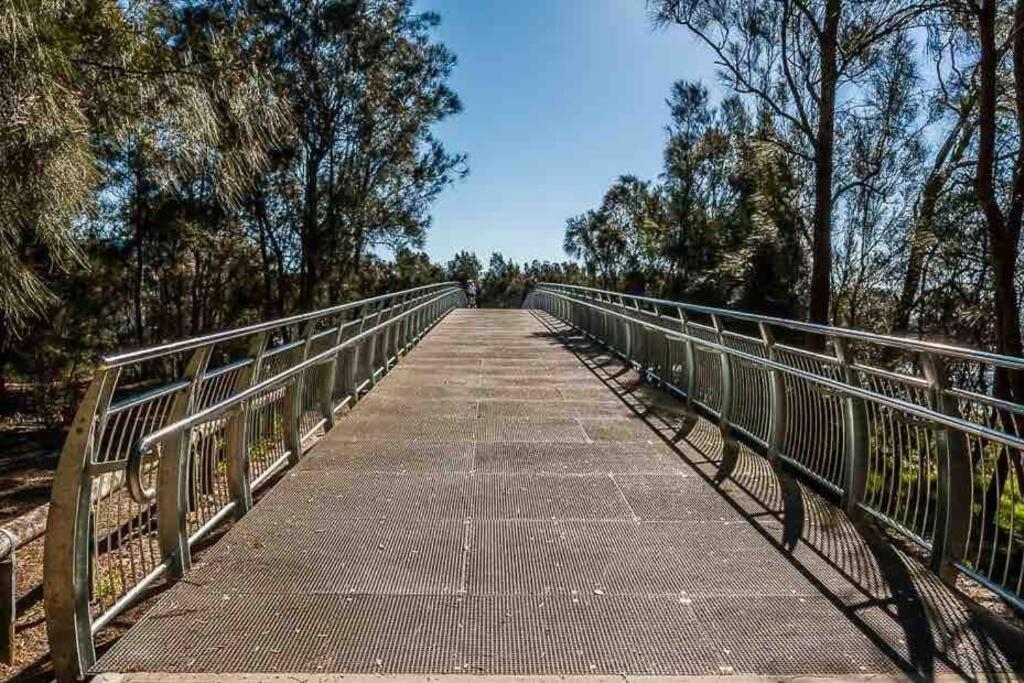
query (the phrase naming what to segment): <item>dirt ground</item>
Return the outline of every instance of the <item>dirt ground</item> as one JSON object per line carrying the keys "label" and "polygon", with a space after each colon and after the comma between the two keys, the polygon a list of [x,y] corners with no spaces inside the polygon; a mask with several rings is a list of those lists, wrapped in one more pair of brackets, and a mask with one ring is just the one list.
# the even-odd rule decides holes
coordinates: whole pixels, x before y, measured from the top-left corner
{"label": "dirt ground", "polygon": [[[48,502],[52,485],[52,480],[64,434],[62,430],[5,424],[0,426],[0,525]],[[13,668],[0,664],[0,680],[7,680],[15,676],[19,670],[28,669],[43,656],[47,649],[43,611],[42,574],[43,540],[39,539],[17,550],[17,606],[18,618],[16,628],[17,659]],[[46,677],[40,672],[39,680]]]}
{"label": "dirt ground", "polygon": [[0,525],[49,501],[53,473],[64,437],[64,431],[59,429],[31,427],[0,424]]}

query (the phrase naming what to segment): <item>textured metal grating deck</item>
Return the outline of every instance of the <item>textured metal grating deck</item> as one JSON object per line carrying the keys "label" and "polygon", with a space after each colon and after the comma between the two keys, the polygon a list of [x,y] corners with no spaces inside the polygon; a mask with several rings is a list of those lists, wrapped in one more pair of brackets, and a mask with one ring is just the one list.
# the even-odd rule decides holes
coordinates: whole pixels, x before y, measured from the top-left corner
{"label": "textured metal grating deck", "polygon": [[679,406],[637,384],[635,374],[549,320],[526,311],[463,310],[452,313],[383,379],[249,514],[201,557],[187,579],[178,583],[98,662],[98,672],[205,672],[561,674],[892,674],[925,677],[944,672],[976,676],[1013,667],[1015,651],[1024,651],[1019,632],[986,620],[922,567],[851,523],[821,498],[746,450],[733,480],[712,484],[718,441],[714,428],[701,424],[684,444],[668,445]]}

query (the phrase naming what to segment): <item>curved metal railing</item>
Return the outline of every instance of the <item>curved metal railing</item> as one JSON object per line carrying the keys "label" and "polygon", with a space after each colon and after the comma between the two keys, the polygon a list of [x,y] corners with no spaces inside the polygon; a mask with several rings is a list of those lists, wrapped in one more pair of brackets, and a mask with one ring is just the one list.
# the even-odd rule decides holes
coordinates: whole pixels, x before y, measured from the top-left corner
{"label": "curved metal railing", "polygon": [[[933,570],[951,581],[959,571],[989,588],[1020,610],[1024,605],[1024,406],[989,395],[995,372],[1024,372],[1024,360],[970,349],[577,286],[541,283],[529,294],[524,306],[542,309],[588,334],[685,399],[689,412],[678,433],[681,438],[693,428],[699,413],[718,423],[723,443],[717,478],[732,474],[740,440],[773,460],[782,460],[839,496],[850,514],[867,514],[926,549]],[[807,350],[798,339],[815,334],[821,350]]]}
{"label": "curved metal railing", "polygon": [[243,515],[252,506],[252,492],[289,464],[295,463],[321,433],[332,427],[339,410],[355,401],[444,315],[467,302],[463,290],[456,283],[442,283],[347,303],[322,310],[103,358],[76,414],[61,455],[54,484],[46,537],[44,578],[47,626],[54,666],[60,680],[81,678],[95,662],[94,636],[165,575],[180,576],[190,567],[192,547],[222,521]]}

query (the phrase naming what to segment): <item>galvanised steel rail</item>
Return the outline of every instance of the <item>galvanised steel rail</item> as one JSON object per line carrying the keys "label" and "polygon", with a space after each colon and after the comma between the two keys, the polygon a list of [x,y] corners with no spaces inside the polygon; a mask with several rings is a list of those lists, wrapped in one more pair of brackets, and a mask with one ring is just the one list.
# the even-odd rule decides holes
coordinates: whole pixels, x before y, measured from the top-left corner
{"label": "galvanised steel rail", "polygon": [[[589,335],[635,365],[643,374],[686,399],[687,414],[676,436],[685,437],[702,414],[717,422],[724,444],[716,478],[725,479],[734,471],[741,441],[774,461],[783,461],[842,498],[843,507],[853,515],[868,514],[928,551],[932,569],[949,582],[960,572],[990,589],[1020,610],[1024,603],[1024,406],[987,395],[997,367],[1010,372],[1024,372],[1024,360],[964,348],[576,286],[541,283],[529,294],[524,305],[545,310]],[[821,352],[784,342],[798,335],[818,335]]]}
{"label": "galvanised steel rail", "polygon": [[320,434],[331,428],[340,409],[357,401],[404,353],[453,308],[466,305],[465,292],[455,283],[442,283],[352,302],[309,313],[103,358],[79,408],[62,452],[55,479],[46,535],[44,580],[47,626],[55,671],[61,681],[82,678],[95,661],[94,636],[164,576],[182,576],[191,566],[192,548],[222,521],[240,517],[252,507],[252,492],[270,480],[276,472],[298,461]]}

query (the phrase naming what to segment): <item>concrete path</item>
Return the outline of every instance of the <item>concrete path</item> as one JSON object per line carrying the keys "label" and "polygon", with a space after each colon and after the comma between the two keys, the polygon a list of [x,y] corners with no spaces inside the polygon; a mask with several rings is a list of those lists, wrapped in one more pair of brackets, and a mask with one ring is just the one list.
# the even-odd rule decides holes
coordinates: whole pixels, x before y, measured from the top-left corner
{"label": "concrete path", "polygon": [[800,675],[976,676],[1012,667],[1021,634],[977,609],[867,527],[852,524],[821,497],[746,450],[733,481],[712,483],[718,432],[705,422],[683,443],[669,445],[678,404],[639,385],[636,376],[611,357],[542,315],[526,311],[459,310],[447,317],[218,543],[100,660],[98,672],[148,672],[156,678],[111,676],[109,680],[159,680],[175,673],[252,673],[337,674],[431,674],[584,675]]}

